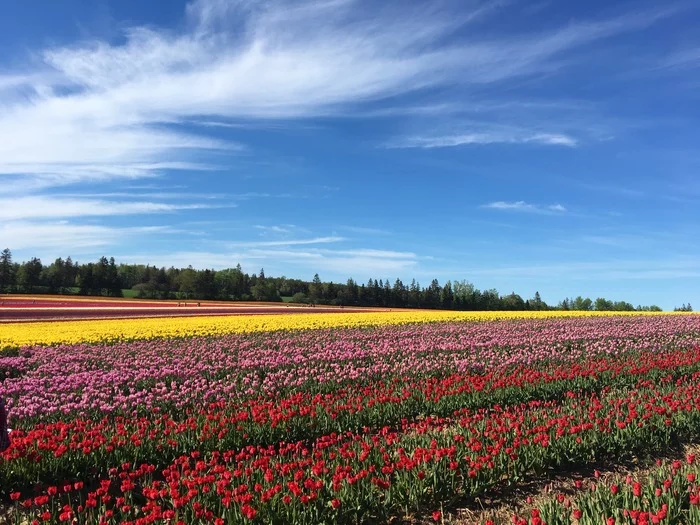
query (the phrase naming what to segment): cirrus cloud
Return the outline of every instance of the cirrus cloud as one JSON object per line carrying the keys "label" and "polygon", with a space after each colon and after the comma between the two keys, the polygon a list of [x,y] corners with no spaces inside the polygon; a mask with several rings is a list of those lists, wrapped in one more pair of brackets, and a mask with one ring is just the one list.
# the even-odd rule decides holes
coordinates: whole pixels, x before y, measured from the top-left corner
{"label": "cirrus cloud", "polygon": [[544,206],[534,204],[523,201],[496,201],[480,206],[483,208],[495,210],[520,212],[548,214],[562,214],[567,212],[567,210],[562,204],[552,204]]}
{"label": "cirrus cloud", "polygon": [[[241,153],[244,145],[212,136],[206,126],[192,126],[192,122],[213,120],[227,126],[233,120],[300,118],[347,113],[347,108],[431,88],[491,84],[548,72],[561,54],[595,41],[647,27],[678,12],[674,6],[624,13],[608,19],[577,22],[560,28],[509,35],[495,40],[474,30],[455,37],[458,29],[474,26],[504,7],[500,1],[476,1],[456,8],[448,2],[411,5],[388,3],[379,10],[368,10],[361,0],[251,1],[196,0],[186,7],[187,24],[179,31],[140,26],[128,27],[120,44],[97,40],[41,50],[39,66],[0,75],[0,174],[38,178],[44,186],[80,181],[142,176],[159,173],[158,165],[170,161],[172,169],[193,165],[193,159],[222,161],[216,154]],[[509,143],[575,146],[578,139],[568,134],[536,129],[509,133],[480,131],[405,139],[403,147],[443,147],[464,144]]]}

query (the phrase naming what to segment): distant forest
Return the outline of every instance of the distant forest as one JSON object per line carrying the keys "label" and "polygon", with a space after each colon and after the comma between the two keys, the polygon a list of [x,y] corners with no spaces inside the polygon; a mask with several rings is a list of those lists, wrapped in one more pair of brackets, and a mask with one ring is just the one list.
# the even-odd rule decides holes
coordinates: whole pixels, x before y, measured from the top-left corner
{"label": "distant forest", "polygon": [[[137,264],[117,264],[114,258],[101,257],[97,262],[82,263],[73,262],[71,257],[57,259],[49,265],[44,265],[38,257],[22,263],[13,262],[11,250],[5,249],[0,254],[0,293],[40,293],[119,297],[126,296],[153,299],[187,299],[241,301],[283,301],[299,303],[332,305],[477,310],[551,310],[662,311],[657,305],[633,307],[629,302],[577,297],[560,301],[556,306],[545,303],[537,292],[533,298],[524,299],[516,293],[501,295],[494,289],[480,290],[467,281],[448,281],[441,285],[435,278],[423,288],[414,278],[409,285],[397,278],[393,283],[388,279],[369,279],[367,283],[360,284],[349,278],[346,283],[323,282],[317,273],[311,281],[281,277],[266,276],[263,269],[257,275],[244,273],[240,266],[221,270],[182,268],[168,268]],[[691,305],[684,305],[675,310],[692,311]]]}

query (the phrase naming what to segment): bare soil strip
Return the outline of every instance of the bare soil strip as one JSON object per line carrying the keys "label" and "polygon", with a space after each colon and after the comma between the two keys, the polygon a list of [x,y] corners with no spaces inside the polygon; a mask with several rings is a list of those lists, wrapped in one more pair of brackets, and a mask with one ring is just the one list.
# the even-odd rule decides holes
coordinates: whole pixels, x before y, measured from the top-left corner
{"label": "bare soil strip", "polygon": [[123,319],[146,318],[203,316],[260,315],[302,314],[323,313],[384,311],[391,310],[363,309],[354,309],[350,308],[342,310],[319,308],[285,308],[281,307],[273,308],[228,308],[203,307],[199,308],[183,308],[175,310],[151,309],[119,309],[109,308],[66,310],[61,309],[8,311],[0,309],[0,323],[7,322],[21,322],[62,321],[100,319]]}
{"label": "bare soil strip", "polygon": [[24,322],[102,319],[121,319],[218,315],[296,314],[313,313],[391,311],[395,309],[334,306],[314,306],[295,304],[274,303],[195,301],[191,300],[171,301],[161,301],[129,299],[72,298],[58,297],[13,296],[0,296],[0,322]]}

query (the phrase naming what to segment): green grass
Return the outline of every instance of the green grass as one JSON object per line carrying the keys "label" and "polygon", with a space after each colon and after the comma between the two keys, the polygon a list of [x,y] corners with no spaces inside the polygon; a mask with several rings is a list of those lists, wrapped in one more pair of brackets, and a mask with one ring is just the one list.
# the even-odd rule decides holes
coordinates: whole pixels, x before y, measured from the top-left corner
{"label": "green grass", "polygon": [[292,296],[281,296],[281,298],[284,303],[288,303],[292,302]]}
{"label": "green grass", "polygon": [[136,298],[138,293],[137,291],[130,289],[122,289],[123,297],[126,298]]}

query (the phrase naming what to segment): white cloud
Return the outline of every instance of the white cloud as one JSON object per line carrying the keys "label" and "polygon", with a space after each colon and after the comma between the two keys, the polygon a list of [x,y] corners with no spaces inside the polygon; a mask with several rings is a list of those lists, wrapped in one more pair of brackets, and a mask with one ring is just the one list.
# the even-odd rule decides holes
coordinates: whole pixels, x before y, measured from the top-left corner
{"label": "white cloud", "polygon": [[282,226],[276,225],[269,226],[259,225],[255,225],[254,228],[261,230],[263,234],[267,233],[271,233],[286,234],[291,233],[295,229],[294,225],[286,225]]}
{"label": "white cloud", "polygon": [[544,144],[549,145],[559,145],[573,147],[577,145],[577,140],[573,138],[566,135],[556,134],[536,134],[531,137],[530,136],[526,142],[532,142]]}
{"label": "white cloud", "polygon": [[336,278],[341,279],[352,277],[358,279],[385,277],[393,277],[409,272],[414,272],[418,265],[419,258],[414,253],[366,249],[344,250],[315,249],[309,250],[251,248],[230,252],[193,252],[187,251],[164,254],[141,254],[119,257],[119,260],[137,263],[148,263],[163,266],[175,265],[184,267],[191,264],[198,268],[212,268],[217,269],[233,267],[240,262],[246,272],[257,271],[263,264],[267,272],[278,274],[293,274],[301,276],[310,271],[325,274],[324,279]]}
{"label": "white cloud", "polygon": [[[24,164],[4,165],[0,159],[0,182],[0,194],[26,194],[50,188],[78,183],[99,183],[115,179],[125,182],[138,179],[158,177],[167,170],[207,171],[216,169],[203,163],[183,162],[159,162],[128,164],[112,164],[102,163],[89,165],[61,164]],[[36,147],[40,149],[38,143]]]}
{"label": "white cloud", "polygon": [[92,193],[62,193],[57,197],[61,198],[96,199],[131,198],[143,198],[164,200],[177,199],[194,199],[192,198],[212,200],[228,198],[236,198],[236,196],[222,193],[196,193],[192,192],[188,193],[183,192],[159,191],[113,191],[115,192]]}
{"label": "white cloud", "polygon": [[391,231],[379,228],[364,227],[354,226],[340,226],[339,229],[363,235],[390,235]]}
{"label": "white cloud", "polygon": [[243,264],[247,262],[250,266],[246,271],[253,271],[257,272],[258,269],[250,257],[247,258],[238,253],[225,253],[202,251],[181,251],[170,253],[157,253],[125,254],[118,257],[119,262],[138,264],[146,264],[155,265],[159,267],[168,267],[172,266],[180,268],[184,268],[190,265],[198,269],[216,269],[233,268],[239,263]]}
{"label": "white cloud", "polygon": [[334,254],[351,256],[354,257],[379,258],[405,260],[417,260],[417,255],[412,252],[402,252],[386,250],[368,249],[355,249],[353,250],[347,250],[335,251]]}
{"label": "white cloud", "polygon": [[553,204],[545,206],[541,206],[523,201],[495,201],[484,205],[483,204],[482,208],[507,211],[511,211],[535,213],[555,213],[559,214],[567,212],[567,210],[562,204]]}
{"label": "white cloud", "polygon": [[[444,43],[458,28],[487,16],[500,7],[500,2],[476,3],[469,8],[450,9],[449,4],[385,5],[379,11],[366,9],[362,2],[350,0],[268,1],[198,0],[187,7],[189,28],[179,33],[154,28],[134,27],[125,30],[125,43],[116,45],[98,41],[46,49],[40,55],[44,62],[34,70],[8,73],[0,78],[0,174],[28,175],[44,186],[89,180],[140,177],[159,172],[162,162],[188,163],[194,155],[209,151],[237,152],[242,146],[200,134],[187,133],[179,124],[193,120],[290,118],[340,113],[349,106],[436,86],[492,83],[551,70],[553,58],[567,50],[624,32],[642,29],[678,10],[672,7],[626,14],[608,20],[573,23],[558,30],[499,39],[478,38],[475,33]],[[509,137],[469,134],[421,140],[416,147],[433,147],[480,142],[515,142],[573,146],[576,139],[563,134],[533,132],[528,135]]]}
{"label": "white cloud", "polygon": [[488,204],[482,206],[482,207],[492,209],[505,210],[528,211],[536,211],[537,207],[533,204],[529,204],[524,201],[507,202],[505,201],[496,201]]}
{"label": "white cloud", "polygon": [[150,202],[127,201],[123,202],[102,200],[40,196],[28,196],[24,197],[0,199],[0,219],[9,220],[86,217],[143,214],[171,212],[207,208],[212,207],[200,204],[177,204]]}
{"label": "white cloud", "polygon": [[521,278],[570,278],[594,282],[602,280],[635,280],[700,278],[700,272],[697,259],[682,260],[651,260],[620,260],[589,263],[561,263],[549,264],[545,263],[529,266],[507,267],[471,268],[463,270],[470,275],[492,277],[509,277],[515,275]]}
{"label": "white cloud", "polygon": [[278,224],[276,225],[254,225],[253,227],[260,232],[260,237],[270,237],[283,240],[289,238],[313,233],[309,229],[293,224]]}
{"label": "white cloud", "polygon": [[427,149],[479,144],[538,144],[542,145],[574,147],[579,143],[576,139],[565,134],[537,133],[521,130],[513,130],[509,132],[496,131],[492,132],[477,132],[462,134],[454,134],[430,136],[414,136],[404,138],[389,144],[389,147],[398,148],[422,148]]}
{"label": "white cloud", "polygon": [[247,242],[233,243],[234,246],[249,247],[262,247],[285,246],[302,245],[321,244],[334,243],[346,240],[345,238],[337,236],[328,236],[324,237],[319,237],[308,239],[292,239],[272,241],[259,241]]}
{"label": "white cloud", "polygon": [[75,256],[78,252],[100,247],[113,245],[122,240],[131,236],[141,237],[153,234],[161,235],[170,231],[167,227],[145,227],[117,228],[99,225],[89,225],[69,223],[65,221],[45,222],[23,221],[2,221],[0,225],[0,244],[4,247],[10,247],[13,251],[32,250],[34,254],[42,256],[49,252],[56,254]]}

